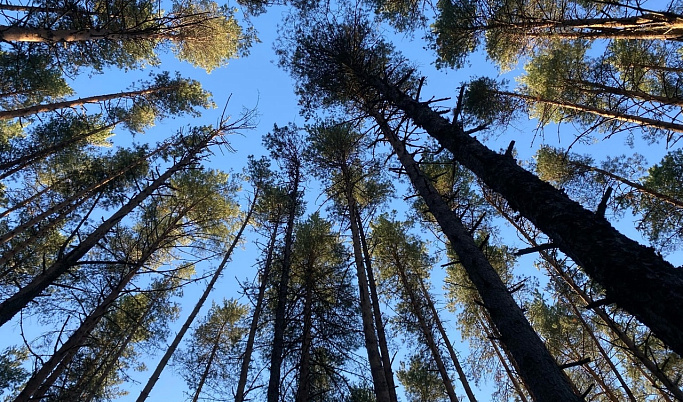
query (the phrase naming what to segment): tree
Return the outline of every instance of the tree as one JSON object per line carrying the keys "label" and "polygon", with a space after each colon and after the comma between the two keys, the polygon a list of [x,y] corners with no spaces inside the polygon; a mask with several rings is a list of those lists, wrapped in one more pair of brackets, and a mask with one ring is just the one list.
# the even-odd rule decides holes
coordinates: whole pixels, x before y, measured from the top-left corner
{"label": "tree", "polygon": [[433,28],[434,46],[439,54],[438,64],[461,67],[468,54],[476,49],[485,41],[484,46],[489,57],[504,68],[513,67],[517,62],[519,56],[527,55],[557,40],[587,40],[604,39],[665,40],[678,41],[681,18],[672,4],[664,10],[650,10],[629,2],[608,4],[599,1],[579,2],[568,0],[549,4],[535,0],[521,1],[483,2],[442,0],[437,3],[438,12]]}
{"label": "tree", "polygon": [[[218,392],[225,395],[228,388],[228,384],[233,381],[234,374],[239,358],[239,345],[247,329],[240,324],[247,312],[246,307],[233,300],[224,300],[221,305],[213,304],[206,316],[195,329],[186,348],[176,359],[182,368],[182,375],[188,383],[193,391],[192,401],[195,402],[199,400],[202,393]],[[205,388],[212,390],[207,392]]]}
{"label": "tree", "polygon": [[[45,104],[39,104],[12,110],[0,111],[0,119],[10,119],[69,108],[74,108],[93,103],[99,104],[110,116],[110,124],[117,124],[123,121],[128,123],[128,127],[136,128],[132,117],[136,112],[139,120],[143,112],[148,120],[147,126],[157,118],[186,113],[198,116],[197,107],[207,108],[214,105],[209,99],[210,94],[202,89],[198,81],[181,78],[177,73],[173,79],[167,71],[155,76],[153,83],[144,83],[142,89],[110,94],[92,96],[78,99]],[[128,100],[132,103],[128,108],[121,106],[122,102]],[[144,127],[145,124],[141,122],[136,125]],[[118,102],[110,102],[114,100]]]}
{"label": "tree", "polygon": [[302,161],[303,143],[296,127],[286,127],[280,128],[275,126],[273,132],[268,134],[264,139],[264,143],[271,153],[271,157],[279,163],[287,180],[287,214],[281,260],[279,261],[280,275],[277,285],[276,311],[274,321],[273,339],[270,360],[270,374],[267,397],[269,402],[278,402],[280,394],[281,368],[283,357],[285,326],[285,317],[289,288],[295,221],[300,212],[301,203]]}
{"label": "tree", "polygon": [[[292,72],[301,80],[300,89],[307,92],[306,99],[313,103],[316,97],[325,102],[354,106],[362,113],[369,113],[380,103],[404,114],[452,153],[454,159],[471,171],[489,187],[503,196],[511,206],[549,236],[554,246],[572,258],[598,283],[605,289],[608,303],[614,303],[632,314],[652,329],[653,333],[679,354],[683,354],[683,328],[677,328],[682,321],[681,312],[672,308],[672,301],[683,299],[683,275],[659,255],[616,231],[603,217],[585,209],[561,192],[519,166],[509,152],[502,155],[494,152],[483,145],[459,124],[453,124],[427,104],[416,99],[414,90],[408,87],[417,81],[399,58],[392,59],[387,45],[372,36],[369,30],[359,25],[333,25],[301,37],[290,65]],[[367,51],[369,42],[373,47],[373,52]]]}
{"label": "tree", "polygon": [[[386,282],[400,284],[395,291],[398,302],[397,309],[407,330],[416,333],[419,345],[424,344],[429,351],[429,355],[421,356],[415,355],[411,357],[409,369],[403,369],[405,379],[411,381],[412,373],[419,377],[426,366],[434,364],[442,383],[436,392],[447,395],[450,401],[458,401],[457,396],[441,350],[440,343],[447,344],[449,351],[453,350],[444,330],[439,332],[441,337],[439,341],[436,327],[441,325],[438,315],[432,309],[431,295],[422,287],[428,278],[431,262],[426,254],[425,245],[416,238],[407,234],[409,225],[390,220],[385,216],[381,216],[372,224],[372,233],[375,244],[374,253],[377,267]],[[476,401],[456,356],[452,362],[458,371],[470,401]],[[429,400],[424,395],[422,399]],[[402,383],[407,387],[403,378]]]}
{"label": "tree", "polygon": [[27,10],[25,22],[2,26],[0,36],[4,42],[28,42],[38,44],[41,51],[51,53],[64,64],[71,66],[89,65],[98,70],[111,64],[124,69],[147,63],[157,64],[155,50],[163,46],[171,46],[177,58],[209,71],[222,65],[248,47],[252,39],[251,33],[243,33],[233,16],[233,11],[229,8],[207,0],[192,2],[173,2],[170,12],[161,11],[158,4],[144,0],[132,2],[113,1],[81,5],[56,13],[48,9]]}
{"label": "tree", "polygon": [[295,400],[300,402],[305,401],[323,401],[332,400],[335,395],[342,395],[348,378],[344,373],[347,369],[349,357],[361,344],[358,330],[357,301],[346,264],[347,258],[346,252],[337,234],[332,232],[332,224],[315,213],[297,225],[293,255],[292,276],[292,294],[294,305],[294,321],[290,344],[297,344],[298,353],[294,353],[292,360],[296,361],[297,374]]}
{"label": "tree", "polygon": [[335,203],[335,207],[340,215],[348,217],[353,248],[354,262],[356,266],[360,298],[359,300],[366,348],[376,395],[379,401],[396,401],[396,395],[393,383],[393,376],[377,294],[373,289],[374,283],[370,258],[362,230],[361,212],[381,202],[388,190],[386,184],[382,182],[378,170],[371,166],[367,167],[363,165],[363,137],[352,129],[350,125],[345,123],[325,122],[309,130],[310,154],[315,165],[319,167],[318,173],[328,183],[327,190]]}
{"label": "tree", "polygon": [[169,152],[168,156],[175,159],[174,164],[163,173],[154,179],[140,192],[131,198],[120,208],[68,252],[59,254],[49,266],[18,291],[0,303],[0,323],[4,324],[61,276],[73,268],[82,257],[90,250],[119,222],[159,188],[163,186],[175,173],[196,165],[201,160],[201,156],[214,138],[225,131],[231,129],[227,124],[215,129],[207,127],[193,129],[190,134],[182,137],[182,145]]}

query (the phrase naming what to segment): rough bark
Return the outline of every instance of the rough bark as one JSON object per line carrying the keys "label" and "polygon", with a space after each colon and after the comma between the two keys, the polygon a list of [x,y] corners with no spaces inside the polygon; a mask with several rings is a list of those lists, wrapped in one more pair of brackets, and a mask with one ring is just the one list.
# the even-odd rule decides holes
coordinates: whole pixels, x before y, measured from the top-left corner
{"label": "rough bark", "polygon": [[[666,390],[667,390],[679,400],[683,400],[683,391],[659,368],[657,364],[648,357],[646,353],[637,346],[635,342],[611,317],[602,307],[596,306],[591,309],[605,324],[622,343],[626,350],[628,356],[632,359],[635,366],[641,369],[641,365],[648,369],[656,379],[660,381]],[[581,301],[587,305],[594,306],[595,300],[582,289],[565,270],[563,270],[552,255],[544,250],[539,252],[543,259],[549,263],[553,270],[550,274],[558,277],[567,284],[570,289],[579,297]],[[535,239],[506,211],[497,203],[497,202],[489,201],[514,228],[533,246],[539,245]],[[652,383],[655,388],[660,389],[660,386],[652,379]],[[663,398],[668,398],[667,394],[662,394]]]}
{"label": "rough bark", "polygon": [[349,67],[361,82],[377,91],[383,98],[398,108],[453,154],[455,160],[471,171],[490,188],[504,197],[512,208],[516,210],[552,239],[553,243],[586,271],[588,275],[605,289],[608,299],[635,316],[652,330],[654,334],[677,353],[683,356],[683,309],[678,308],[683,302],[683,271],[676,269],[652,249],[641,245],[618,232],[604,219],[571,200],[563,193],[519,166],[512,157],[494,152],[466,133],[460,125],[455,125],[430,108],[428,104],[417,101],[386,81],[375,76],[367,76],[362,69]]}
{"label": "rough bark", "polygon": [[573,392],[573,387],[530,324],[495,270],[486,258],[455,213],[448,207],[427,177],[423,174],[401,141],[379,113],[371,113],[379,125],[385,139],[389,142],[415,188],[424,201],[458,256],[460,262],[482,299],[483,304],[500,335],[500,340],[510,352],[520,373],[535,400],[540,401],[579,401],[581,398]]}

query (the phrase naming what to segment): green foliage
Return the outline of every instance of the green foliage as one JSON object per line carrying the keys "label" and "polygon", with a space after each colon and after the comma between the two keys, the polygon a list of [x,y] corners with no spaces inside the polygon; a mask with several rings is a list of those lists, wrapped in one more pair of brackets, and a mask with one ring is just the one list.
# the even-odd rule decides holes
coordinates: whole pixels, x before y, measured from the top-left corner
{"label": "green foliage", "polygon": [[230,396],[229,389],[235,378],[239,361],[241,340],[245,336],[247,329],[243,322],[248,310],[246,306],[240,304],[234,299],[224,300],[219,304],[213,303],[211,309],[195,328],[188,343],[178,355],[174,357],[181,370],[181,374],[190,388],[192,393],[198,392],[202,395],[217,398]]}
{"label": "green foliage", "polygon": [[234,10],[225,5],[221,6],[211,0],[199,0],[195,2],[184,1],[180,2],[174,2],[171,14],[173,18],[181,20],[172,22],[180,28],[173,28],[173,33],[169,36],[174,44],[174,52],[179,60],[186,61],[209,72],[226,64],[229,59],[237,57],[241,52],[245,52],[252,42],[257,40],[253,32],[249,31],[245,34],[233,16]]}
{"label": "green foliage", "polygon": [[395,373],[406,391],[407,401],[412,402],[444,402],[449,400],[442,380],[439,374],[435,364],[427,354],[417,354],[411,356],[408,365],[401,361],[400,369]]}
{"label": "green foliage", "polygon": [[438,17],[432,26],[432,39],[434,42],[433,48],[437,51],[438,56],[436,62],[437,67],[442,68],[446,67],[457,68],[463,68],[466,64],[467,58],[479,45],[481,38],[469,32],[475,22],[471,17],[476,14],[477,1],[461,1],[439,0],[437,4],[438,12]]}
{"label": "green foliage", "polygon": [[7,347],[0,355],[0,395],[4,394],[7,389],[11,395],[15,388],[27,379],[28,379],[30,373],[23,367],[23,363],[28,357],[28,350],[14,347]]}
{"label": "green foliage", "polygon": [[[661,199],[641,193],[634,197],[624,201],[633,208],[634,212],[642,216],[637,227],[648,236],[649,240],[663,250],[670,251],[680,248],[683,240],[683,208],[671,204]],[[683,189],[681,185],[683,181],[683,151],[677,150],[669,153],[657,164],[651,167],[642,181],[643,185],[660,193],[678,200],[683,200]]]}
{"label": "green foliage", "polygon": [[474,121],[487,126],[494,125],[507,125],[519,110],[520,103],[514,99],[500,93],[501,89],[501,85],[505,85],[505,82],[499,83],[489,78],[483,77],[469,82],[464,93],[462,109],[465,117],[474,119]]}

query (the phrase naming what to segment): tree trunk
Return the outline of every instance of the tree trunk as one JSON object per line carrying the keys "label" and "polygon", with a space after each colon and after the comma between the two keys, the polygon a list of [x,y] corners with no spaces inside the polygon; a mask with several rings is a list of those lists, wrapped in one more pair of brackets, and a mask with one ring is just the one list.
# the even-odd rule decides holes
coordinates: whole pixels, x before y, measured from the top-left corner
{"label": "tree trunk", "polygon": [[32,164],[39,160],[66,148],[70,145],[94,135],[109,129],[113,129],[119,122],[116,122],[93,130],[57,144],[54,144],[48,147],[34,151],[27,155],[23,155],[10,161],[0,163],[0,171],[4,171],[0,176],[0,180],[4,179]]}
{"label": "tree trunk", "polygon": [[[633,339],[623,331],[619,324],[614,321],[602,307],[596,306],[591,308],[597,316],[598,316],[623,344],[636,367],[645,366],[662,384],[662,385],[678,399],[683,401],[683,391],[659,368],[657,364],[648,357],[647,354],[638,347]],[[549,274],[559,276],[579,298],[587,305],[594,306],[594,299],[583,290],[573,279],[568,273],[563,270],[552,255],[546,251],[540,251],[539,253],[544,260],[548,261],[550,265],[555,271]],[[493,202],[490,197],[486,197],[490,204],[529,242],[532,247],[536,247],[539,245],[532,236],[506,211],[496,202]],[[658,389],[661,388],[653,382],[653,386]]]}
{"label": "tree trunk", "polygon": [[255,195],[249,210],[238,232],[230,245],[223,258],[190,314],[161,359],[136,401],[141,402],[146,400],[168,362],[178,347],[185,334],[198,314],[214,287],[221,275],[225,267],[230,260],[233,252],[239,242],[241,237],[249,222],[255,206],[257,195]]}
{"label": "tree trunk", "polygon": [[386,379],[378,346],[378,342],[373,319],[373,314],[368,287],[368,281],[364,266],[363,255],[360,243],[360,236],[357,222],[355,201],[349,183],[347,183],[346,196],[349,206],[349,219],[355,263],[356,267],[359,290],[359,299],[365,344],[372,376],[375,394],[378,402],[391,402],[391,394]]}
{"label": "tree trunk", "polygon": [[265,261],[257,298],[257,301],[253,311],[251,323],[244,354],[242,360],[239,378],[235,396],[235,402],[243,402],[246,395],[245,391],[248,373],[259,320],[263,307],[264,298],[272,265],[274,250],[278,232],[278,221],[274,227],[268,246],[267,256]]}
{"label": "tree trunk", "polygon": [[65,101],[38,105],[12,110],[0,111],[0,120],[4,120],[27,116],[39,113],[53,111],[61,109],[78,107],[86,104],[99,103],[116,99],[128,99],[155,93],[173,91],[178,86],[165,86],[161,87],[154,87],[141,90],[94,96]]}
{"label": "tree trunk", "polygon": [[627,123],[631,123],[646,127],[651,127],[663,130],[683,133],[683,125],[671,122],[658,120],[650,118],[622,113],[618,113],[590,106],[577,104],[558,100],[554,100],[512,92],[504,91],[497,91],[498,94],[525,100],[534,103],[541,103],[558,107],[590,114]]}
{"label": "tree trunk", "polygon": [[646,187],[639,183],[632,181],[606,170],[578,162],[567,160],[568,163],[576,167],[600,174],[615,180],[635,189],[637,191],[641,193],[660,200],[671,205],[679,208],[683,208],[683,201],[679,200],[675,198]]}
{"label": "tree trunk", "polygon": [[380,114],[371,112],[379,125],[385,140],[389,142],[405,170],[413,185],[424,201],[449,241],[450,245],[458,256],[460,262],[482,299],[483,303],[500,335],[500,340],[510,352],[535,401],[580,401],[580,397],[573,392],[572,385],[535,332],[496,271],[491,265],[461,222],[434,188],[430,180],[424,176],[403,143]]}
{"label": "tree trunk", "polygon": [[356,212],[357,225],[360,243],[362,248],[367,276],[374,319],[376,328],[379,347],[381,355],[383,369],[389,392],[391,398],[391,402],[397,402],[397,398],[395,385],[390,356],[387,343],[385,330],[381,312],[374,274],[371,261],[371,255],[368,248],[359,211]]}
{"label": "tree trunk", "polygon": [[134,40],[172,40],[176,39],[170,29],[162,26],[158,26],[147,29],[134,29],[122,30],[100,29],[87,28],[79,30],[67,29],[54,29],[38,28],[18,26],[0,26],[0,41],[11,42],[22,42],[45,43],[52,44],[62,42],[82,42],[100,40],[113,40],[117,41]]}
{"label": "tree trunk", "polygon": [[209,358],[205,365],[205,368],[201,376],[192,400],[192,402],[198,402],[203,386],[207,379],[210,372],[211,367],[215,359],[216,354],[221,343],[221,339],[220,338],[227,322],[222,325],[217,337],[214,342],[210,353]]}
{"label": "tree trunk", "polygon": [[654,334],[677,353],[683,356],[683,310],[677,307],[683,305],[683,271],[676,269],[652,249],[641,245],[618,232],[602,216],[598,216],[570,199],[563,193],[519,166],[512,157],[495,153],[481,144],[477,139],[467,135],[459,125],[455,125],[430,108],[426,103],[417,101],[385,81],[374,76],[367,76],[363,70],[352,65],[347,66],[361,82],[379,92],[380,96],[405,112],[406,116],[451,152],[455,160],[471,171],[490,188],[502,195],[511,206],[551,238],[554,244],[584,269],[590,277],[604,288],[609,300],[635,316],[652,330]]}
{"label": "tree trunk", "polygon": [[312,337],[312,318],[313,286],[312,277],[313,267],[308,267],[305,271],[306,278],[305,283],[305,292],[304,299],[302,340],[301,351],[301,355],[299,365],[299,380],[295,402],[307,402],[311,399],[310,390],[311,359]]}
{"label": "tree trunk", "polygon": [[437,310],[425,285],[421,278],[419,279],[420,286],[428,307],[431,312],[434,321],[441,336],[442,340],[445,344],[460,380],[464,388],[470,402],[478,402],[470,386],[464,371],[460,363],[456,353],[448,337]]}
{"label": "tree trunk", "polygon": [[293,172],[292,183],[292,187],[289,196],[289,207],[287,223],[285,234],[284,247],[280,279],[278,285],[278,295],[273,334],[273,342],[270,359],[270,373],[267,394],[267,402],[278,402],[280,394],[280,379],[284,345],[284,335],[286,323],[285,317],[290,276],[292,247],[293,247],[293,233],[295,222],[297,206],[297,201],[300,179],[300,167],[298,163]]}
{"label": "tree trunk", "polygon": [[[453,402],[458,402],[452,382],[444,363],[432,330],[428,324],[423,312],[423,306],[420,306],[416,292],[406,276],[405,267],[403,266],[401,257],[396,253],[393,256],[395,268],[398,273],[399,279],[407,295],[414,314],[417,319],[421,331],[427,343],[440,374],[450,401]],[[421,281],[421,277],[416,280]]]}
{"label": "tree trunk", "polygon": [[166,228],[146,250],[140,258],[116,284],[102,301],[83,321],[79,327],[43,365],[29,380],[15,400],[17,402],[24,402],[33,399],[40,399],[66,368],[86,339],[95,328],[113,304],[140,269],[167,239],[168,234],[185,215],[179,213]]}
{"label": "tree trunk", "polygon": [[196,163],[197,155],[207,144],[210,138],[207,138],[185,154],[180,160],[162,174],[143,190],[132,198],[128,202],[101,224],[89,235],[75,247],[66,254],[60,254],[54,263],[37,276],[28,284],[0,304],[0,326],[5,324],[10,319],[62,275],[67,272],[119,222],[159,188],[174,174]]}

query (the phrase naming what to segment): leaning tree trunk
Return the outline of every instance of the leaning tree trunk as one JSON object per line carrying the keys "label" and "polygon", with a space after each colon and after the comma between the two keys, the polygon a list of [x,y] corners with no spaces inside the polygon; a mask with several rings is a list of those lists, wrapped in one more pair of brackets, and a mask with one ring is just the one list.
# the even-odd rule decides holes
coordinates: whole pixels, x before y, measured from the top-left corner
{"label": "leaning tree trunk", "polygon": [[497,94],[515,98],[522,99],[531,103],[541,103],[566,109],[580,112],[627,123],[631,123],[646,127],[651,127],[663,130],[683,133],[683,124],[681,124],[634,115],[607,110],[587,105],[579,104],[567,101],[549,99],[531,95],[527,95],[514,92],[502,91],[496,91]]}
{"label": "leaning tree trunk", "polygon": [[634,315],[652,330],[654,334],[677,353],[683,356],[683,309],[679,308],[683,303],[683,271],[676,269],[653,249],[641,245],[623,235],[613,228],[605,218],[585,209],[562,192],[519,166],[510,154],[501,155],[489,149],[465,132],[461,125],[452,123],[437,112],[431,109],[427,103],[417,101],[384,79],[368,74],[353,61],[346,66],[361,83],[377,92],[379,96],[403,111],[405,115],[451,152],[455,160],[471,171],[490,188],[504,197],[512,208],[516,210],[552,239],[553,245],[570,257],[586,271],[588,275],[605,289],[607,297],[606,302],[613,303]]}
{"label": "leaning tree trunk", "polygon": [[385,330],[380,307],[378,294],[371,261],[371,255],[368,248],[362,224],[362,220],[358,211],[355,214],[357,221],[358,233],[361,246],[363,252],[368,282],[373,313],[382,362],[382,366],[384,371],[388,388],[390,392],[391,402],[397,402],[397,396],[395,390],[395,385],[392,368],[390,355],[388,349]]}
{"label": "leaning tree trunk", "polygon": [[20,42],[43,43],[52,44],[62,42],[82,42],[102,40],[124,41],[129,40],[176,40],[169,28],[162,26],[158,26],[150,28],[136,28],[120,30],[114,29],[96,29],[92,28],[80,29],[54,29],[0,25],[0,41],[7,42]]}
{"label": "leaning tree trunk", "polygon": [[141,402],[145,401],[158,380],[173,354],[177,349],[184,336],[205,303],[228,262],[231,260],[233,251],[238,245],[242,235],[248,224],[254,210],[257,196],[255,195],[249,210],[238,232],[230,245],[223,258],[193,309],[174,339],[167,349],[136,401]]}
{"label": "leaning tree trunk", "polygon": [[[592,311],[596,314],[622,343],[627,355],[630,357],[634,365],[640,369],[643,366],[649,370],[656,379],[660,381],[663,386],[667,390],[678,399],[683,401],[683,391],[677,386],[675,381],[670,378],[659,368],[658,364],[648,357],[646,352],[641,349],[635,342],[607,312],[600,306],[596,304],[594,299],[583,290],[565,270],[561,269],[560,265],[555,262],[555,258],[545,250],[541,250],[539,253],[543,259],[549,262],[554,271],[549,274],[560,277],[568,286],[581,300],[587,306],[591,306]],[[505,210],[496,202],[489,197],[486,198],[489,202],[529,243],[533,247],[538,247],[539,245],[533,237]],[[654,387],[662,392],[663,398],[668,398],[659,385],[652,381]]]}
{"label": "leaning tree trunk", "polygon": [[89,235],[68,253],[59,256],[57,260],[29,283],[0,304],[0,327],[8,321],[61,276],[66,273],[84,256],[118,223],[171,178],[176,173],[196,163],[198,153],[206,147],[210,138],[206,138],[190,150],[176,163],[162,174],[143,190],[132,198],[128,202],[101,224]]}
{"label": "leaning tree trunk", "polygon": [[275,223],[268,245],[266,260],[265,260],[257,297],[256,305],[254,307],[248,336],[244,354],[242,359],[238,384],[235,395],[235,402],[243,402],[246,394],[246,386],[249,368],[251,361],[258,324],[263,307],[264,300],[272,265],[274,250],[278,232],[279,222]]}
{"label": "leaning tree trunk", "polygon": [[165,92],[170,92],[178,87],[172,86],[155,87],[142,90],[132,91],[110,94],[93,96],[66,101],[37,105],[14,110],[0,111],[0,120],[6,120],[40,113],[81,106],[87,104],[100,103],[111,100],[118,99],[129,99],[154,93]]}
{"label": "leaning tree trunk", "polygon": [[166,237],[182,219],[185,214],[178,214],[148,247],[141,257],[120,279],[107,295],[84,320],[81,324],[60,347],[27,382],[20,394],[16,397],[15,402],[24,402],[33,399],[41,399],[54,382],[66,368],[90,334],[104,317],[110,307],[119,297],[125,288],[149,259],[167,239]]}
{"label": "leaning tree trunk", "polygon": [[[416,291],[409,281],[406,274],[402,259],[398,252],[394,251],[393,257],[395,268],[397,271],[400,282],[403,287],[406,294],[414,316],[416,317],[421,331],[434,360],[436,364],[446,390],[448,397],[451,402],[459,402],[453,386],[453,383],[449,375],[441,355],[441,352],[435,339],[432,327],[428,325],[427,320],[423,311],[424,307],[420,305]],[[418,277],[417,281],[423,280]]]}
{"label": "leaning tree trunk", "polygon": [[419,278],[419,283],[424,296],[433,319],[441,336],[442,341],[445,345],[448,351],[457,373],[470,402],[478,402],[470,386],[462,366],[449,339],[434,303],[431,298],[431,296],[421,278]]}
{"label": "leaning tree trunk", "polygon": [[382,116],[377,112],[370,112],[378,123],[385,140],[389,142],[415,188],[424,201],[458,256],[460,262],[482,299],[483,304],[500,335],[500,340],[510,352],[521,376],[527,385],[534,399],[538,401],[579,401],[582,399],[573,390],[573,386],[560,368],[530,324],[496,271],[491,265],[457,216],[448,206],[433,186],[430,180],[423,174],[411,155],[407,151],[404,144]]}

